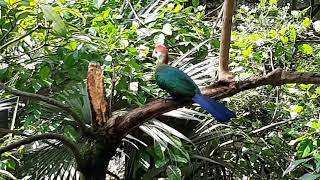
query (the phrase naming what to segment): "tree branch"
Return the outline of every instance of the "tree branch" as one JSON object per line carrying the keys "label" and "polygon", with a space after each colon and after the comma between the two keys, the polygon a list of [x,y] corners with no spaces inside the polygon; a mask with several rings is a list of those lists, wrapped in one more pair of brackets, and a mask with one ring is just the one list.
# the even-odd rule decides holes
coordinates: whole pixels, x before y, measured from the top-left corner
{"label": "tree branch", "polygon": [[25,34],[17,38],[12,40],[1,46],[0,47],[0,51],[11,44],[18,41],[31,34],[38,29],[42,28],[42,26],[40,25],[38,25],[32,29]]}
{"label": "tree branch", "polygon": [[12,130],[3,128],[0,128],[0,133],[7,134],[11,133],[15,135],[23,135],[24,134],[23,131],[16,130]]}
{"label": "tree branch", "polygon": [[87,132],[87,128],[86,128],[85,124],[77,113],[69,106],[61,102],[51,98],[37,94],[26,92],[18,90],[8,87],[1,82],[0,83],[0,90],[3,89],[8,92],[15,95],[25,97],[32,100],[39,101],[39,100],[55,106],[60,108],[62,110],[71,115],[78,124],[82,132]]}
{"label": "tree branch", "polygon": [[234,5],[234,0],[224,0],[224,4],[223,9],[224,7],[223,20],[223,25],[221,35],[220,49],[219,62],[219,81],[231,81],[233,80],[233,76],[229,69],[229,53],[231,37],[232,20]]}
{"label": "tree branch", "polygon": [[[304,84],[320,84],[320,73],[304,72],[289,72],[281,69],[277,69],[270,73],[265,76],[246,81],[234,82],[229,86],[225,86],[217,84],[202,89],[202,93],[205,95],[215,97],[216,99],[220,99],[232,96],[240,92],[262,86],[266,85],[279,86],[285,84],[291,83]],[[123,116],[116,117],[114,126],[116,133],[114,134],[125,136],[130,130],[146,121],[148,119],[162,114],[181,107],[191,105],[191,101],[176,102],[172,100],[156,100],[158,101],[151,102],[142,107],[137,108],[129,112]]]}
{"label": "tree branch", "polygon": [[87,86],[91,109],[92,111],[92,127],[102,126],[105,122],[106,123],[110,116],[109,111],[110,106],[108,104],[104,85],[103,72],[100,65],[98,64],[89,64],[87,76]]}
{"label": "tree branch", "polygon": [[77,146],[64,136],[59,134],[53,133],[47,133],[45,134],[36,135],[29,137],[25,138],[11,144],[0,149],[0,154],[14,149],[19,147],[23,145],[29,144],[36,141],[48,139],[53,139],[61,141],[62,143],[70,149],[76,159],[77,165],[81,165],[82,160],[80,152],[77,147]]}

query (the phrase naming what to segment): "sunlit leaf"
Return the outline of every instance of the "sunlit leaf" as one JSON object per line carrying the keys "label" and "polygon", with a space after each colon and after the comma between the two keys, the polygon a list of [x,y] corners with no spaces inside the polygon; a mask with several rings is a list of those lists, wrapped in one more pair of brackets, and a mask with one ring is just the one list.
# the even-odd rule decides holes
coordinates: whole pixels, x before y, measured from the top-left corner
{"label": "sunlit leaf", "polygon": [[313,122],[308,122],[307,125],[308,126],[315,129],[320,129],[320,122],[318,121],[311,121]]}
{"label": "sunlit leaf", "polygon": [[272,5],[277,5],[278,1],[279,0],[271,0],[268,2]]}
{"label": "sunlit leaf", "polygon": [[310,28],[312,22],[311,19],[307,18],[305,18],[302,23],[302,25],[306,28]]}
{"label": "sunlit leaf", "polygon": [[312,47],[308,44],[304,44],[300,46],[299,45],[299,49],[305,54],[309,55],[313,55],[314,53],[314,51]]}
{"label": "sunlit leaf", "polygon": [[41,7],[45,16],[48,21],[52,21],[53,23],[53,30],[55,31],[62,36],[65,36],[67,32],[67,29],[65,23],[64,23],[62,18],[57,14],[51,6],[43,6]]}

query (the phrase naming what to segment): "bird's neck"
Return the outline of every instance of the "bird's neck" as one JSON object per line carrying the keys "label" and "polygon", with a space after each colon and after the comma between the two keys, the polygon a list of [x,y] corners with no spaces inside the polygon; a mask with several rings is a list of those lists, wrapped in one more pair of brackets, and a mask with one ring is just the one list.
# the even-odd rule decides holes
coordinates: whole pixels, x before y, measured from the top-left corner
{"label": "bird's neck", "polygon": [[163,55],[159,56],[156,62],[156,67],[157,69],[160,65],[164,64],[168,64],[168,54]]}

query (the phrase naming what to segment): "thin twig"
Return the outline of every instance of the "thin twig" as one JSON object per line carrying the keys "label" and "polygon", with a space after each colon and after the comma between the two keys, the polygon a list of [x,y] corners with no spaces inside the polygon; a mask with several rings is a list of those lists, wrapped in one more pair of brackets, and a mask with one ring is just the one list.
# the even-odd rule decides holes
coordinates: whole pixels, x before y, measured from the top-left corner
{"label": "thin twig", "polygon": [[0,51],[11,44],[18,41],[31,34],[35,31],[43,27],[41,25],[37,25],[37,26],[33,28],[25,34],[17,38],[12,40],[1,46],[0,47]]}
{"label": "thin twig", "polygon": [[[212,13],[218,10],[222,7],[224,3],[221,3],[218,7],[212,10],[205,15],[205,19],[207,17]],[[220,15],[221,10],[219,13]],[[221,12],[221,14],[222,14],[222,13]]]}
{"label": "thin twig", "polygon": [[[275,119],[276,114],[278,110],[279,100],[279,88],[277,85],[276,90],[276,105],[277,105],[275,109],[272,117],[272,121],[271,122]],[[271,48],[268,49],[270,56],[270,62],[272,70],[273,71],[275,71],[273,56],[273,53]]]}
{"label": "thin twig", "polygon": [[11,28],[5,33],[7,34],[4,34],[0,40],[0,42],[4,42],[3,41],[10,33],[11,32],[12,32],[17,25],[16,17],[14,15],[15,22],[13,26],[10,18]]}
{"label": "thin twig", "polygon": [[43,43],[43,44],[35,48],[30,50],[30,51],[22,53],[16,56],[11,56],[2,58],[5,60],[9,60],[13,59],[20,58],[22,55],[31,53],[40,49],[44,47],[45,46],[47,46],[47,44]]}
{"label": "thin twig", "polygon": [[119,176],[115,174],[108,170],[107,169],[107,174],[111,176],[117,180],[121,180]]}
{"label": "thin twig", "polygon": [[261,128],[255,130],[250,133],[251,134],[256,134],[257,133],[265,130],[279,125],[284,124],[291,121],[290,119],[288,120],[286,120],[270,124]]}
{"label": "thin twig", "polygon": [[109,99],[109,112],[110,116],[112,114],[112,110],[114,95],[115,88],[116,78],[116,74],[115,69],[114,60],[112,60],[112,72],[111,87],[111,91]]}
{"label": "thin twig", "polygon": [[[12,118],[10,130],[12,130],[16,127],[15,126],[16,117],[19,105],[19,95],[16,100],[16,104],[14,110],[13,117]],[[12,135],[13,137],[13,134]]]}
{"label": "thin twig", "polygon": [[213,28],[215,28],[219,22],[219,21],[221,18],[223,14],[223,12],[224,6],[223,8],[224,4],[223,2],[222,5],[222,6],[217,18],[213,26]]}
{"label": "thin twig", "polygon": [[135,16],[135,17],[142,25],[146,27],[146,26],[143,22],[139,17],[135,11],[135,10],[132,5],[130,1],[131,0],[127,0],[128,3],[132,11]]}

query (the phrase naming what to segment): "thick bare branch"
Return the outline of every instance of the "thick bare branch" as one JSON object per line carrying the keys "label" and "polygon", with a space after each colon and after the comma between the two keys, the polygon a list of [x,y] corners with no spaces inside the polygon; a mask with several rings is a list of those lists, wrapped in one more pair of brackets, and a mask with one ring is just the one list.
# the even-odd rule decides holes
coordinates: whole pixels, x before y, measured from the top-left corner
{"label": "thick bare branch", "polygon": [[229,53],[231,37],[232,20],[234,5],[234,1],[236,0],[225,0],[224,3],[223,23],[220,46],[219,65],[219,81],[231,81],[233,80],[233,76],[229,69]]}
{"label": "thick bare branch", "polygon": [[15,95],[25,97],[29,99],[35,100],[38,101],[42,101],[60,108],[62,110],[71,115],[78,124],[82,132],[87,132],[86,129],[86,127],[84,123],[78,114],[69,106],[61,102],[51,98],[37,94],[26,92],[18,90],[8,87],[2,83],[0,81],[0,90],[3,89],[8,92]]}
{"label": "thick bare branch", "polygon": [[88,92],[90,100],[90,104],[92,109],[93,117],[92,122],[92,126],[95,127],[98,125],[102,125],[107,122],[107,121],[110,116],[109,111],[109,107],[107,101],[106,94],[104,86],[103,74],[101,68],[102,67],[98,64],[90,64],[88,68],[87,83]]}
{"label": "thick bare branch", "polygon": [[[291,72],[285,71],[281,69],[278,69],[270,73],[265,76],[258,78],[246,81],[242,81],[233,83],[229,86],[225,86],[217,84],[215,85],[206,87],[202,91],[203,94],[214,97],[217,99],[221,99],[223,98],[232,96],[240,92],[262,86],[267,85],[278,86],[289,83],[306,84],[320,84],[320,73],[302,72]],[[178,108],[184,106],[190,105],[192,101],[177,102],[170,100],[158,100],[148,104],[143,107],[137,108],[129,112],[123,116],[119,116],[115,121],[115,131],[120,134],[125,135],[133,128],[143,123],[148,119],[162,114]]]}
{"label": "thick bare branch", "polygon": [[47,133],[45,134],[36,135],[29,137],[28,137],[13,143],[0,149],[0,154],[14,149],[19,147],[23,145],[29,144],[36,141],[42,140],[53,139],[58,140],[61,142],[71,150],[75,158],[78,165],[80,165],[82,160],[80,152],[74,143],[69,140],[64,136],[59,134],[51,133]]}

